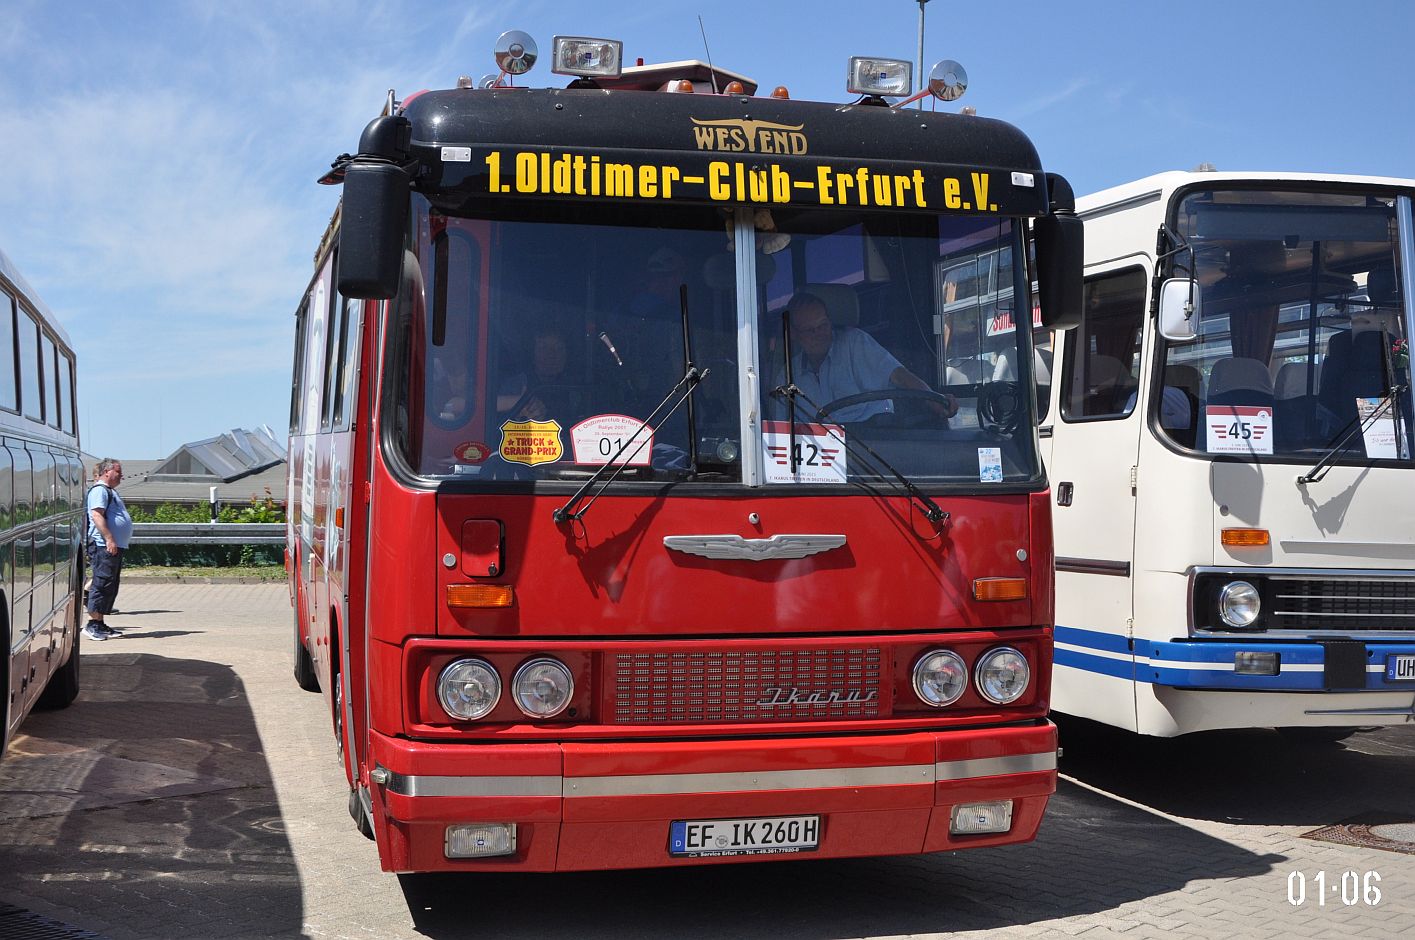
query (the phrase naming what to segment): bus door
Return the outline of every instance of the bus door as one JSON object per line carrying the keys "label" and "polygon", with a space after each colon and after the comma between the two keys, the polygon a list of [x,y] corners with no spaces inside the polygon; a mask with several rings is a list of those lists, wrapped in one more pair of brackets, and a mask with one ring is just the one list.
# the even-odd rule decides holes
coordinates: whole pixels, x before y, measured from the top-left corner
{"label": "bus door", "polygon": [[1053,498],[1057,590],[1055,700],[1060,711],[1130,727],[1134,725],[1132,618],[1132,566],[1135,525],[1135,476],[1145,397],[1140,395],[1143,327],[1149,271],[1130,260],[1123,265],[1098,266],[1087,273],[1082,323],[1058,337],[1057,403],[1048,472]]}

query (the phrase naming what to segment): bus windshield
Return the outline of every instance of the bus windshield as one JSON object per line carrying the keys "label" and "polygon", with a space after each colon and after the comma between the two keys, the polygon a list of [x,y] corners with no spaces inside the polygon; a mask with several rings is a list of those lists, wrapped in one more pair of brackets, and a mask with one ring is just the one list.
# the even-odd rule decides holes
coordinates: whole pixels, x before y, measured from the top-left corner
{"label": "bus windshield", "polygon": [[1173,264],[1176,276],[1196,275],[1201,292],[1198,338],[1194,343],[1165,345],[1162,387],[1155,398],[1160,431],[1181,446],[1212,454],[1244,455],[1258,459],[1317,459],[1335,447],[1341,459],[1410,460],[1409,356],[1398,267],[1394,195],[1267,190],[1192,191],[1178,204],[1175,228],[1181,242]]}
{"label": "bus windshield", "polygon": [[[394,443],[419,475],[475,482],[581,480],[608,464],[622,464],[622,480],[743,483],[743,450],[758,448],[761,485],[868,482],[896,470],[918,484],[1038,481],[1030,387],[1030,335],[1015,328],[1013,297],[1029,297],[1018,225],[1006,218],[782,210],[730,213],[716,208],[601,206],[594,213],[550,203],[442,210],[419,197],[416,201],[418,281],[400,307],[393,354]],[[791,468],[784,453],[794,417],[803,462],[816,451],[843,452],[827,469]],[[756,248],[746,272],[737,270],[736,220],[753,220]],[[675,411],[689,358],[707,376]],[[858,442],[874,452],[862,460],[843,455]],[[639,428],[667,398],[651,429]],[[754,283],[754,304],[738,294]],[[742,353],[756,340],[756,364]]]}

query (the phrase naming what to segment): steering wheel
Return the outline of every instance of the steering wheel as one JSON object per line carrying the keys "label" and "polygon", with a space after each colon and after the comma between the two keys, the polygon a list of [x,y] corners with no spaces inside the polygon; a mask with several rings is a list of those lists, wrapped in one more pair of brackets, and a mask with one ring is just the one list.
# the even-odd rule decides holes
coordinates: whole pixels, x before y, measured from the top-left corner
{"label": "steering wheel", "polygon": [[986,384],[980,389],[978,403],[978,414],[983,426],[1010,433],[1018,430],[1026,414],[1026,404],[1020,383],[999,381]]}
{"label": "steering wheel", "polygon": [[926,402],[935,401],[947,407],[951,406],[951,399],[946,395],[932,390],[903,388],[895,388],[865,391],[836,399],[818,408],[815,417],[816,423],[823,423],[834,410],[872,401],[896,399],[908,399]]}

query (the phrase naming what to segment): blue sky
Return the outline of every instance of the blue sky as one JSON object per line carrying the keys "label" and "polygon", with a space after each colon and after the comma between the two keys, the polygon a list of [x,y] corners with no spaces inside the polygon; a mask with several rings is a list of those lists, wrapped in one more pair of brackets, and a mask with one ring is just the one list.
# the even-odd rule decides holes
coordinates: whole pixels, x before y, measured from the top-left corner
{"label": "blue sky", "polygon": [[[620,38],[628,61],[702,58],[701,12],[715,64],[791,90],[793,97],[843,101],[846,59],[853,53],[915,58],[919,9],[915,0],[723,0],[699,6],[637,0],[476,2],[181,2],[0,0],[0,245],[65,325],[79,354],[80,427],[86,451],[132,459],[161,457],[180,443],[266,422],[281,436],[287,423],[292,314],[312,271],[312,254],[337,200],[337,190],[313,184],[335,155],[352,149],[390,87],[402,95],[493,72],[490,50],[502,30],[530,31],[546,54],[556,33]],[[964,104],[1018,125],[1033,138],[1045,163],[1086,193],[1158,171],[1212,163],[1222,169],[1301,170],[1415,177],[1409,50],[1415,6],[1402,0],[1149,3],[932,0],[927,9],[924,61],[959,59],[971,78]],[[528,77],[530,84],[560,84],[543,61]]]}

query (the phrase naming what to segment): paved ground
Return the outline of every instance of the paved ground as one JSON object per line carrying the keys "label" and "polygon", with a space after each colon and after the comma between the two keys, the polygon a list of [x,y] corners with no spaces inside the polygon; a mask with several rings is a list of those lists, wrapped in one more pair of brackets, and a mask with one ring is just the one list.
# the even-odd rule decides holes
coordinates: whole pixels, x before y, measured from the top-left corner
{"label": "paved ground", "polygon": [[[1360,736],[1344,746],[1297,748],[1269,731],[1168,741],[1138,741],[1091,726],[1064,726],[1063,780],[1037,843],[1003,849],[923,857],[553,876],[393,876],[379,873],[374,848],[351,827],[323,699],[297,690],[290,676],[289,611],[283,585],[126,585],[114,624],[132,631],[122,640],[84,647],[82,696],[69,710],[33,715],[0,768],[0,900],[110,938],[265,937],[850,937],[1003,935],[1008,937],[1389,936],[1415,931],[1415,855],[1302,839],[1302,832],[1373,812],[1415,820],[1415,726]],[[1352,870],[1381,892],[1378,904],[1342,904],[1341,877]],[[1299,907],[1288,902],[1294,872],[1304,873],[1308,899]],[[1323,871],[1328,895],[1318,904],[1318,877]]]}

